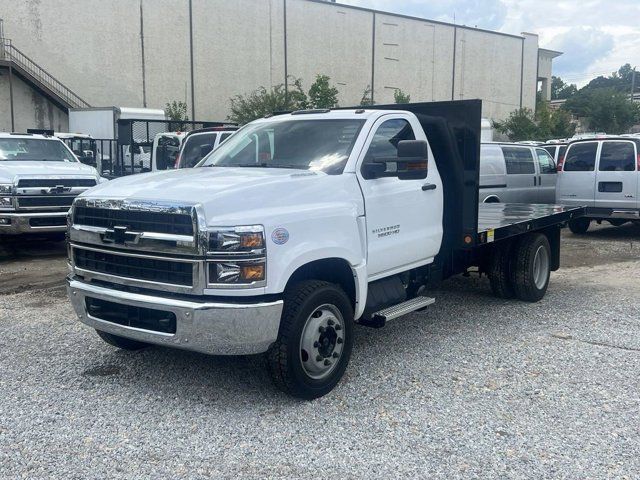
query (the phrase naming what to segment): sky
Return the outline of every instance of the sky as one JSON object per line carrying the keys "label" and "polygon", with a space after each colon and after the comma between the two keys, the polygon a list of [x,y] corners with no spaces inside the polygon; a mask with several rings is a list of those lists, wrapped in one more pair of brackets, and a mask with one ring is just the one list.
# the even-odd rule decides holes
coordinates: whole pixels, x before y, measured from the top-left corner
{"label": "sky", "polygon": [[553,65],[553,73],[569,83],[575,83],[581,86],[599,75],[608,75],[627,62],[640,69],[640,0],[395,0],[338,0],[338,3],[348,4],[375,9],[514,34],[529,32],[539,34],[539,47],[565,52],[555,59]]}

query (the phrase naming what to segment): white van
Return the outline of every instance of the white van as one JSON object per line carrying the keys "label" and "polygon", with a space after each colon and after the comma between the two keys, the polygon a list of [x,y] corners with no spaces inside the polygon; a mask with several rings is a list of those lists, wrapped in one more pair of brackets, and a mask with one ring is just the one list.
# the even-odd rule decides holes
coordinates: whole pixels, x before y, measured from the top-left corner
{"label": "white van", "polygon": [[600,221],[605,220],[617,227],[631,220],[640,221],[640,205],[638,201],[638,173],[640,169],[640,139],[629,137],[607,137],[580,140],[570,143],[563,162],[558,165],[559,174],[556,199],[557,203],[565,205],[578,205],[587,207],[587,216],[568,223],[571,231],[577,234],[586,233],[592,220]]}
{"label": "white van", "polygon": [[193,168],[209,153],[215,149],[236,131],[239,128],[235,126],[223,126],[221,127],[208,127],[189,132],[183,141],[179,156],[176,161],[175,168]]}
{"label": "white van", "polygon": [[557,172],[554,160],[545,149],[537,146],[508,143],[485,143],[481,144],[480,161],[479,201],[485,203],[554,203]]}

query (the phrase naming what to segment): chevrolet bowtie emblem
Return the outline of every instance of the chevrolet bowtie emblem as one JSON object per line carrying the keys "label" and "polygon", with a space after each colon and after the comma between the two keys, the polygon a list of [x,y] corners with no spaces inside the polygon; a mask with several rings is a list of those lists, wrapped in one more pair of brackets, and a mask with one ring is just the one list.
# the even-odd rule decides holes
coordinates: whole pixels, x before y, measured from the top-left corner
{"label": "chevrolet bowtie emblem", "polygon": [[126,226],[115,226],[111,229],[107,229],[102,237],[103,242],[109,243],[113,243],[123,245],[127,243],[137,243],[142,233],[136,232],[129,232]]}
{"label": "chevrolet bowtie emblem", "polygon": [[71,187],[66,187],[63,185],[57,185],[53,187],[52,187],[47,190],[42,190],[42,193],[56,194],[60,194],[64,193],[69,192],[71,191]]}

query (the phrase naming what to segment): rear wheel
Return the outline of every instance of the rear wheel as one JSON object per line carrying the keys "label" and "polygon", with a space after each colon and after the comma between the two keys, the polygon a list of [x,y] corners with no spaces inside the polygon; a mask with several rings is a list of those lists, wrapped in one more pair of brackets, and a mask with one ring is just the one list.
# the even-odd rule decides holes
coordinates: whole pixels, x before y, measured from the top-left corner
{"label": "rear wheel", "polygon": [[619,219],[611,219],[607,221],[612,225],[618,227],[623,225],[627,223],[627,220]]}
{"label": "rear wheel", "polygon": [[590,225],[591,221],[589,218],[580,218],[574,219],[569,221],[568,225],[571,232],[575,234],[582,234],[586,233]]}
{"label": "rear wheel", "polygon": [[488,275],[491,288],[495,296],[500,298],[509,299],[515,297],[515,294],[511,280],[510,269],[510,261],[513,248],[513,244],[509,243],[505,245],[495,245],[491,258]]}
{"label": "rear wheel", "polygon": [[512,284],[516,298],[524,301],[535,302],[543,298],[548,287],[551,268],[551,252],[549,242],[545,234],[527,234],[515,247],[512,255],[511,272]]}
{"label": "rear wheel", "polygon": [[293,396],[306,399],[318,398],[330,392],[340,380],[348,364],[351,352],[353,339],[353,312],[350,300],[339,286],[327,282],[314,280],[297,283],[285,293],[284,306],[278,339],[266,354],[267,367],[276,387]]}
{"label": "rear wheel", "polygon": [[96,330],[96,332],[101,339],[107,343],[118,348],[125,350],[133,351],[141,349],[149,346],[149,344],[119,336],[108,333],[100,330]]}

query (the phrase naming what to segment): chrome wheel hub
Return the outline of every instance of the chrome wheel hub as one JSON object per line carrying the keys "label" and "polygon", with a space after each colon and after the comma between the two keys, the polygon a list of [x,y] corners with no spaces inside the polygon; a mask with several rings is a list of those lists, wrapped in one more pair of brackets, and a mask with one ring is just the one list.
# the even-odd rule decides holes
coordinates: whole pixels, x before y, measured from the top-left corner
{"label": "chrome wheel hub", "polygon": [[300,342],[300,356],[301,364],[306,374],[315,379],[320,379],[329,375],[336,367],[342,354],[344,345],[344,320],[338,308],[329,304],[325,304],[318,307],[308,318],[304,326]]}
{"label": "chrome wheel hub", "polygon": [[544,288],[548,276],[549,270],[549,256],[547,251],[542,245],[537,248],[534,258],[533,267],[533,279],[535,284],[538,289]]}

